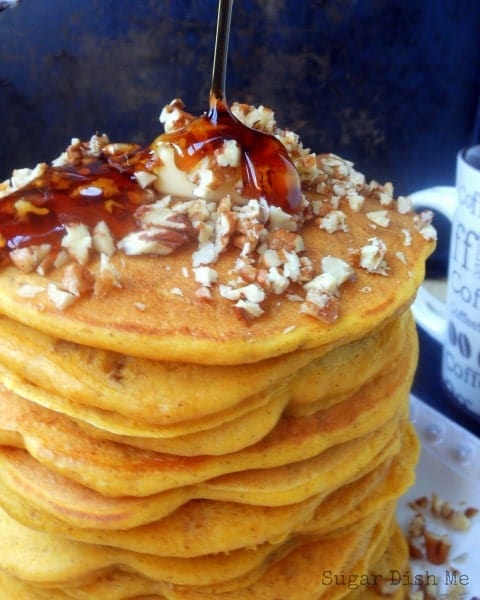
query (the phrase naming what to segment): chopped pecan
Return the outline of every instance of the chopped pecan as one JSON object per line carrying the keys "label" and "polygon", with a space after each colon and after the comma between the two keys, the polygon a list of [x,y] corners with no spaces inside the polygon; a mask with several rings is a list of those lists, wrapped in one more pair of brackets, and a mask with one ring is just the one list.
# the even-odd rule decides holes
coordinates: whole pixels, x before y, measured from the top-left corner
{"label": "chopped pecan", "polygon": [[448,502],[440,498],[434,493],[432,493],[431,500],[431,511],[434,516],[439,517],[446,518],[450,518],[453,513],[453,509],[452,505]]}
{"label": "chopped pecan", "polygon": [[120,240],[117,245],[126,255],[140,255],[145,254],[168,255],[184,244],[189,241],[190,237],[189,233],[177,229],[161,227],[153,227],[146,230],[133,232],[129,234]]}
{"label": "chopped pecan", "polygon": [[419,537],[424,534],[425,528],[425,518],[423,514],[417,513],[413,518],[409,524],[408,533],[409,537]]}
{"label": "chopped pecan", "polygon": [[480,510],[474,507],[467,507],[469,508],[465,509],[465,516],[470,519],[471,518],[473,518],[479,511]]}
{"label": "chopped pecan", "polygon": [[268,234],[267,239],[267,243],[269,248],[276,251],[283,250],[298,252],[304,249],[300,236],[295,232],[284,229],[275,229]]}
{"label": "chopped pecan", "polygon": [[94,285],[94,277],[87,268],[77,263],[70,263],[65,269],[62,280],[61,288],[76,296],[79,296],[93,289]]}
{"label": "chopped pecan", "polygon": [[426,557],[429,561],[431,563],[435,565],[440,565],[446,563],[448,559],[451,547],[451,543],[448,536],[446,535],[439,536],[425,530],[424,536],[426,553]]}
{"label": "chopped pecan", "polygon": [[37,268],[42,261],[46,258],[51,249],[50,244],[41,244],[32,246],[14,249],[9,254],[11,260],[17,268],[26,273],[30,272]]}
{"label": "chopped pecan", "polygon": [[302,313],[310,315],[328,324],[333,323],[338,318],[339,310],[339,299],[333,296],[326,294],[321,294],[324,298],[306,299],[302,304],[300,310]]}
{"label": "chopped pecan", "polygon": [[232,235],[235,230],[236,221],[236,217],[234,213],[230,211],[226,212],[220,212],[217,214],[216,229],[215,244],[220,252],[226,249],[230,241]]}
{"label": "chopped pecan", "polygon": [[424,554],[422,550],[419,546],[415,544],[411,538],[407,538],[409,553],[410,558],[416,560],[420,560],[424,558]]}

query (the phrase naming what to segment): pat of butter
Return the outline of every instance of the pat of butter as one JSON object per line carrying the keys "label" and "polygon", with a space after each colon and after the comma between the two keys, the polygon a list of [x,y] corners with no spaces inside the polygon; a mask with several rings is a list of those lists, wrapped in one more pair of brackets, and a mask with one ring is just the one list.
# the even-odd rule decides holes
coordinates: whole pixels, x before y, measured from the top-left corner
{"label": "pat of butter", "polygon": [[[211,201],[219,201],[228,194],[234,201],[240,199],[239,189],[241,185],[238,180],[220,181],[210,166],[208,157],[202,158],[193,169],[188,172],[183,171],[176,166],[174,155],[174,149],[172,144],[157,140],[152,144],[152,148],[162,161],[162,166],[154,168],[157,178],[153,185],[156,190],[164,194],[189,198],[195,197]],[[218,165],[216,168],[221,169]]]}

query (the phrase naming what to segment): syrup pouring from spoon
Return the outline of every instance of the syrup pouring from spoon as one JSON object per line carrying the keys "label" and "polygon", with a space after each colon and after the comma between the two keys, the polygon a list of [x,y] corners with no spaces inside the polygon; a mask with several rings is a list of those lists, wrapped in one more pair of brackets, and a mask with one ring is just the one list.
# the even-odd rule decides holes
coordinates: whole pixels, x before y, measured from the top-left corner
{"label": "syrup pouring from spoon", "polygon": [[235,140],[241,152],[242,186],[241,195],[246,198],[264,198],[269,204],[277,206],[290,213],[297,212],[301,206],[302,195],[299,175],[288,155],[286,148],[274,136],[246,126],[233,115],[228,106],[225,92],[227,56],[233,0],[219,0],[212,77],[208,112],[190,123],[179,131],[162,135],[161,139],[171,143],[174,148],[176,165],[183,170],[191,169],[205,156],[211,155],[227,141]]}

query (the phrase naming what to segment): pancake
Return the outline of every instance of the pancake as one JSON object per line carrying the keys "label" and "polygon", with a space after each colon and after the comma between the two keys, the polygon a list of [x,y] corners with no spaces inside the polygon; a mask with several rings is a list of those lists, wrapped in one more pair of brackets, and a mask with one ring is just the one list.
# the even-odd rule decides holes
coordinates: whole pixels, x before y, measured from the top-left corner
{"label": "pancake", "polygon": [[260,567],[265,562],[271,562],[277,553],[285,554],[293,546],[293,542],[280,546],[267,543],[254,550],[240,550],[225,554],[218,554],[186,559],[161,557],[98,546],[88,545],[26,528],[0,511],[0,538],[11,540],[11,545],[1,551],[0,568],[14,575],[38,585],[53,587],[60,584],[79,585],[94,581],[100,576],[118,566],[139,574],[150,580],[174,583],[181,585],[206,586],[236,578]]}
{"label": "pancake", "polygon": [[[183,455],[228,453],[228,444],[244,447],[249,443],[240,444],[243,435],[235,435],[236,427],[245,437],[245,424],[250,422],[251,426],[247,433],[247,440],[263,437],[271,430],[278,420],[287,400],[287,392],[280,388],[275,388],[263,399],[259,399],[260,409],[257,409],[257,403],[253,402],[253,410],[240,419],[224,420],[223,426],[200,433],[164,440],[153,437],[162,433],[162,428],[150,429],[152,440],[138,439],[131,436],[108,435],[105,431],[86,426],[85,421],[74,419],[82,429],[96,438],[109,439],[137,447]],[[68,400],[62,401],[61,397],[47,393],[35,386],[30,385],[0,368],[0,379],[9,390],[40,405],[58,412],[69,415],[71,411],[65,410]],[[402,330],[403,354],[389,356],[388,370],[404,369],[406,364],[416,356],[416,341],[413,321],[408,314],[408,328]],[[324,372],[315,368],[311,370],[315,377],[307,378],[313,387],[320,387],[325,377]],[[88,418],[92,414],[87,409],[82,410],[72,402],[73,408],[71,416]],[[317,404],[313,404],[310,414],[318,411]],[[289,413],[294,415],[301,411],[292,408]],[[21,421],[29,421],[28,413]],[[260,403],[270,400],[264,408]],[[5,416],[3,420],[6,428],[8,423]],[[408,354],[409,359],[404,361],[404,354]],[[330,403],[319,401],[320,406]],[[338,404],[342,398],[335,397]],[[148,433],[143,429],[140,433]]]}
{"label": "pancake", "polygon": [[[239,365],[235,367],[206,367],[202,365],[152,361],[77,345],[53,338],[6,318],[0,318],[0,339],[4,348],[0,362],[23,379],[55,395],[60,388],[72,405],[98,408],[128,417],[127,425],[138,420],[158,426],[154,434],[169,437],[211,427],[228,421],[227,409],[238,409],[243,401],[256,397],[260,403],[272,386],[284,380],[321,353],[302,352],[252,365]],[[215,415],[211,422],[204,417]],[[233,416],[243,413],[232,411]],[[203,392],[208,388],[209,394]]]}
{"label": "pancake", "polygon": [[[346,484],[372,471],[387,460],[393,458],[400,450],[401,446],[398,434],[393,426],[390,431],[371,436],[365,440],[328,451],[324,457],[329,461],[308,478],[308,472],[286,473],[291,478],[282,484],[291,486],[285,490],[273,489],[269,492],[265,488],[276,473],[265,473],[265,477],[261,479],[261,489],[252,485],[248,488],[248,481],[234,488],[232,478],[227,481],[212,481],[207,484],[185,487],[143,498],[130,497],[108,498],[72,482],[45,468],[23,451],[11,449],[0,454],[1,465],[0,476],[7,490],[1,498],[3,502],[12,495],[17,508],[23,505],[34,516],[37,508],[74,527],[118,530],[127,529],[160,520],[193,499],[207,499],[258,506],[283,506],[305,501],[314,496],[324,497]],[[322,466],[319,459],[302,466],[304,471],[315,466]]]}
{"label": "pancake", "polygon": [[[320,361],[314,361],[302,369],[292,380],[289,386],[291,396],[284,414],[295,416],[308,416],[354,398],[361,388],[379,381],[378,376],[396,369],[402,370],[410,359],[418,360],[418,342],[415,324],[411,313],[408,311],[395,320],[398,329],[390,332],[389,343],[377,349],[378,352],[352,353],[353,367],[344,370],[344,376],[335,369],[338,352],[334,351],[328,354]],[[332,396],[326,396],[326,390],[334,389],[336,393]],[[383,366],[378,370],[372,363],[379,363]],[[347,360],[346,352],[343,359]]]}
{"label": "pancake", "polygon": [[[175,594],[171,597],[186,598],[212,594],[227,595],[233,590],[241,598],[248,578],[253,582],[253,586],[262,588],[265,580],[284,561],[296,563],[299,557],[298,553],[305,557],[307,550],[322,548],[324,555],[328,550],[332,564],[348,568],[361,547],[369,555],[368,543],[375,531],[380,539],[388,533],[391,527],[391,510],[387,508],[378,514],[357,524],[354,531],[343,532],[327,540],[298,540],[296,544],[286,544],[272,555],[272,547],[216,555],[195,559],[158,559],[148,555],[115,550],[105,547],[92,547],[40,533],[30,531],[9,518],[0,511],[0,529],[15,541],[15,547],[7,556],[2,552],[0,556],[0,568],[8,574],[36,586],[47,588],[58,587],[72,594],[74,588],[90,589],[88,597],[99,598],[108,597],[99,590],[107,579],[106,594],[110,589],[111,597],[126,598],[125,592],[128,586],[119,586],[119,596],[113,596],[111,582],[107,580],[115,570],[116,565],[120,565],[120,573],[125,570],[126,579],[133,579],[136,586],[141,585],[150,590],[170,588]],[[44,560],[39,561],[34,549],[41,549]],[[235,577],[235,572],[245,571],[249,573],[247,577]],[[350,548],[346,561],[344,551],[346,541]]]}
{"label": "pancake", "polygon": [[[406,256],[406,265],[400,260],[392,261],[389,278],[366,272],[358,272],[356,281],[346,284],[342,299],[342,317],[332,326],[302,315],[296,302],[276,297],[266,304],[266,314],[246,328],[236,315],[228,301],[219,296],[211,303],[203,302],[195,296],[196,283],[182,275],[182,267],[190,262],[191,249],[177,252],[168,258],[169,271],[159,268],[157,257],[124,258],[121,265],[123,288],[112,290],[108,297],[89,297],[88,302],[80,301],[60,313],[40,295],[35,301],[20,297],[16,290],[25,285],[40,287],[46,284],[39,275],[22,273],[14,267],[7,267],[0,271],[0,312],[49,335],[77,343],[147,358],[213,364],[240,364],[253,362],[305,348],[315,348],[355,341],[365,336],[380,323],[404,311],[409,305],[424,276],[424,265],[434,246],[419,235],[414,235],[411,246],[405,247],[399,232],[404,228],[413,229],[412,217],[399,214],[391,210],[395,227],[382,232],[387,246],[401,250]],[[345,246],[344,238],[321,231],[313,224],[306,224],[303,234],[312,262],[318,264],[327,253],[345,260],[350,260],[349,248],[360,249],[372,238],[366,214],[354,214],[359,221],[349,235],[349,247]],[[216,269],[225,281],[229,280],[228,272],[234,268],[237,252],[227,250],[216,265]],[[365,199],[365,211],[372,212],[379,208],[376,201]],[[156,309],[143,311],[141,321],[135,305],[141,302]],[[170,289],[183,289],[182,297],[169,293]],[[99,264],[92,262],[91,271],[98,272]],[[182,326],[178,325],[178,314],[182,314]]]}
{"label": "pancake", "polygon": [[[148,159],[140,152],[125,156],[121,148],[98,136],[88,143],[74,142],[54,167],[41,166],[17,186],[5,183],[0,190],[8,216],[5,246],[15,245],[15,234],[29,233],[34,219],[40,229],[49,219],[62,220],[72,204],[74,226],[62,223],[60,244],[78,264],[88,264],[88,274],[76,267],[76,275],[68,265],[55,265],[56,256],[46,249],[49,264],[36,273],[35,250],[9,255],[0,273],[0,313],[57,339],[150,359],[212,365],[230,365],[252,363],[302,349],[335,347],[364,337],[378,326],[407,309],[424,277],[425,260],[433,251],[435,234],[425,213],[418,218],[407,203],[394,199],[392,186],[367,183],[349,162],[330,154],[315,155],[304,148],[294,133],[277,127],[274,119],[251,118],[250,124],[280,138],[293,168],[301,169],[295,174],[296,207],[288,207],[288,200],[270,202],[269,194],[239,196],[240,152],[237,166],[225,170],[214,152],[208,166],[199,163],[196,174],[178,168],[178,162],[173,159],[176,146],[160,137],[149,146]],[[111,204],[122,205],[124,218],[136,223],[131,237],[118,235],[119,223]],[[199,292],[196,267],[208,264],[207,296]],[[316,277],[325,274],[334,287],[319,301]],[[265,248],[264,241],[282,265],[282,272],[270,272],[271,260],[265,258]],[[109,249],[105,248],[106,231],[92,239],[89,229],[108,221]],[[90,181],[100,202],[94,208],[83,182]],[[237,118],[245,120],[262,110],[243,106]],[[59,300],[70,283],[76,284],[67,306]],[[189,184],[204,177],[199,199]],[[142,243],[146,241],[162,246],[156,256]],[[51,205],[41,194],[46,187],[53,193]],[[165,185],[165,175],[171,175],[177,190]],[[181,122],[192,120],[183,110]],[[106,269],[111,285],[105,290]],[[44,200],[40,213],[32,202],[40,203]],[[44,229],[34,240],[45,239]],[[253,290],[243,288],[256,281]],[[241,297],[248,302],[233,304]],[[211,259],[203,251],[214,251]],[[218,202],[209,208],[211,197]],[[232,282],[237,275],[243,282]]]}
{"label": "pancake", "polygon": [[[251,598],[266,600],[273,600],[281,596],[294,600],[304,600],[308,598],[319,598],[332,599],[341,598],[346,594],[342,586],[331,585],[325,577],[325,573],[342,573],[347,575],[351,573],[365,572],[371,559],[376,557],[384,551],[392,531],[393,517],[390,506],[346,532],[341,530],[337,536],[324,539],[307,541],[292,551],[284,558],[274,563],[253,583],[235,590],[235,599],[244,600]],[[180,600],[191,600],[205,597],[202,590],[174,589],[173,598]],[[206,588],[215,597],[227,599],[231,597],[225,585]]]}
{"label": "pancake", "polygon": [[[166,600],[175,597],[169,594],[137,595],[138,590],[145,586],[141,581],[135,580],[134,576],[118,572],[105,577],[105,581],[97,581],[95,586],[85,586],[74,590],[44,589],[27,585],[23,582],[4,572],[0,571],[0,588],[8,592],[10,597],[16,600],[68,600],[72,598],[79,600]],[[341,579],[339,573],[338,582],[345,581],[344,589],[350,589],[343,597],[347,600],[374,600],[385,596],[379,593],[378,588],[374,585],[364,586],[362,582],[366,576],[373,582],[382,581],[381,575],[387,584],[391,581],[391,569],[396,569],[400,572],[405,572],[408,564],[408,549],[399,526],[395,526],[389,537],[389,542],[385,551],[378,560],[374,560],[378,551],[373,554],[372,559],[375,563],[367,571],[358,569],[352,570],[352,577]],[[395,592],[389,591],[388,597],[397,600],[404,598],[406,593],[404,586],[400,586]],[[324,578],[328,582],[333,580],[333,571],[329,569]],[[109,587],[106,593],[101,590],[102,584]],[[109,591],[114,590],[112,596],[108,596]],[[326,597],[319,594],[316,598]]]}
{"label": "pancake", "polygon": [[76,427],[80,428],[91,437],[123,443],[159,452],[163,451],[186,456],[202,454],[221,454],[239,450],[260,440],[272,430],[277,423],[288,401],[287,391],[283,385],[278,385],[267,392],[248,399],[244,402],[219,414],[197,421],[191,421],[170,426],[158,426],[136,422],[111,412],[86,407],[70,401],[63,396],[47,392],[20,379],[0,367],[0,384],[17,395],[38,405],[62,415],[72,417]]}
{"label": "pancake", "polygon": [[[282,385],[270,386],[268,392],[262,392],[230,408],[200,419],[162,426],[139,422],[113,412],[90,408],[71,399],[63,393],[59,395],[37,385],[33,385],[0,366],[0,380],[7,388],[45,407],[74,418],[85,431],[95,437],[120,441],[139,447],[183,455],[204,454],[218,454],[221,447],[226,452],[243,447],[266,435],[277,421],[285,404],[289,401],[288,413],[297,415],[310,414],[348,397],[347,391],[352,392],[385,368],[389,368],[407,344],[414,346],[416,334],[412,316],[408,313],[394,323],[395,327],[388,327],[380,336],[390,342],[372,346],[371,338],[361,346],[357,342],[356,347],[336,350],[301,371],[286,388]],[[360,365],[354,369],[350,368],[348,359],[350,349]],[[107,431],[123,437],[108,436]],[[340,360],[346,364],[343,369],[338,364]],[[224,444],[216,441],[220,435]],[[330,391],[334,392],[333,397],[327,397]]]}
{"label": "pancake", "polygon": [[[1,411],[0,440],[2,431],[15,431],[22,435],[22,444],[37,460],[84,485],[105,495],[148,495],[172,488],[190,484],[252,468],[269,469],[311,458],[333,446],[368,433],[386,423],[396,415],[406,400],[417,355],[410,353],[404,360],[394,364],[390,372],[374,380],[346,401],[309,417],[284,417],[266,437],[258,443],[232,454],[216,456],[182,457],[151,452],[80,435],[78,426],[62,415],[33,404],[6,390],[0,394]],[[7,443],[12,443],[9,435]]]}
{"label": "pancake", "polygon": [[[89,529],[99,531],[127,530],[161,520],[177,511],[177,515],[174,520],[163,523],[164,527],[174,527],[176,518],[182,519],[185,512],[190,519],[191,511],[210,515],[213,522],[217,507],[226,520],[226,514],[222,507],[215,502],[203,499],[189,502],[189,498],[203,498],[201,488],[178,490],[147,498],[128,498],[108,499],[50,472],[30,458],[13,454],[2,462],[1,499],[4,510],[21,522],[33,528],[56,532],[61,528],[65,536],[77,529]],[[308,504],[307,510],[321,502],[329,492],[323,490],[318,494],[307,498],[299,503],[275,507],[270,511],[260,505],[237,504],[227,501],[222,502],[233,505],[228,509],[243,516],[239,525],[248,527],[249,515],[257,524],[247,533],[256,535],[260,534],[257,516],[262,515],[265,522],[279,513],[279,527],[285,527],[293,515],[301,514],[305,509],[303,503]],[[379,454],[366,467],[355,474],[358,479],[368,478],[367,485],[376,479],[378,469],[391,460],[393,452],[385,449],[385,457]],[[223,540],[230,536],[232,528],[224,528]],[[357,487],[355,500],[363,498]],[[168,540],[174,546],[179,540]],[[185,505],[185,511],[177,509]]]}
{"label": "pancake", "polygon": [[195,501],[189,502],[162,520],[149,524],[118,531],[111,529],[112,523],[97,522],[97,529],[82,529],[69,524],[68,515],[62,520],[60,515],[56,517],[35,505],[24,503],[19,495],[10,492],[7,486],[0,487],[3,508],[11,516],[28,527],[61,535],[70,539],[164,556],[195,556],[210,552],[226,552],[242,547],[253,547],[258,544],[285,539],[293,533],[312,533],[325,535],[331,530],[359,520],[400,495],[411,485],[413,478],[413,466],[417,460],[418,448],[413,432],[408,430],[399,453],[392,461],[386,461],[362,477],[340,488],[325,498],[319,494],[297,504],[278,507],[262,507],[229,502]]}
{"label": "pancake", "polygon": [[[49,588],[47,589],[29,585],[22,581],[0,570],[0,587],[17,600],[68,600],[73,598],[79,600],[165,600],[185,598],[185,595],[170,588],[165,589],[166,586],[156,585],[141,579],[132,574],[117,571],[97,580],[94,584],[60,589]],[[157,588],[157,592],[144,594],[141,592],[153,588]],[[329,595],[320,593],[315,598],[327,597],[333,598]],[[209,594],[201,594],[204,599],[216,597]],[[353,592],[346,597],[355,597]],[[165,593],[159,591],[163,586]],[[376,598],[375,594],[367,597]],[[370,594],[369,589],[364,592]]]}
{"label": "pancake", "polygon": [[[366,469],[358,474],[359,479],[341,487],[326,498],[324,493],[312,496],[296,504],[274,507],[267,507],[223,501],[195,500],[188,502],[159,521],[149,522],[156,514],[147,511],[147,501],[136,511],[122,498],[116,503],[112,502],[108,515],[99,497],[95,513],[78,494],[75,513],[68,505],[63,511],[60,505],[56,511],[52,501],[47,506],[44,497],[22,496],[15,486],[2,483],[2,504],[5,511],[18,521],[31,528],[58,534],[76,540],[110,545],[137,551],[143,550],[153,554],[174,556],[204,555],[206,547],[211,552],[221,552],[246,546],[253,547],[259,543],[277,541],[286,537],[289,532],[296,530],[303,531],[301,525],[311,519],[320,504],[322,513],[334,502],[338,514],[346,512],[350,505],[354,507],[379,486],[379,479],[384,476],[388,466],[398,472],[398,466],[390,467],[391,458],[381,463],[382,456],[370,465],[371,470]],[[142,517],[148,524],[134,526]],[[403,477],[397,485],[405,485],[406,475],[402,473]],[[57,505],[64,496],[58,492]],[[344,495],[351,499],[343,504]],[[341,496],[342,504],[337,504]]]}
{"label": "pancake", "polygon": [[37,590],[26,584],[22,581],[10,575],[4,571],[0,570],[0,590],[4,593],[5,597],[18,600],[68,600],[68,596],[60,590]]}
{"label": "pancake", "polygon": [[313,360],[295,374],[289,386],[290,396],[288,411],[297,414],[313,405],[326,407],[340,397],[347,397],[380,373],[388,371],[408,345],[411,349],[416,347],[416,335],[415,324],[410,311],[406,312],[376,331],[372,335],[357,342],[348,344],[328,353],[320,358]]}
{"label": "pancake", "polygon": [[370,568],[369,573],[370,584],[361,587],[346,598],[352,600],[359,599],[364,600],[375,600],[386,596],[395,600],[404,599],[409,590],[401,581],[399,585],[392,576],[392,573],[408,573],[409,567],[409,554],[408,545],[402,531],[399,526],[395,526],[390,541],[385,551],[379,560]]}
{"label": "pancake", "polygon": [[[135,427],[147,429],[149,423],[155,437],[171,437],[210,428],[229,420],[260,404],[273,387],[294,377],[290,401],[293,405],[322,400],[342,394],[350,393],[381,371],[400,350],[405,326],[412,326],[407,316],[384,324],[367,337],[325,355],[325,349],[299,352],[253,364],[224,367],[206,367],[201,365],[150,361],[76,345],[52,338],[4,317],[0,317],[0,343],[2,347],[0,361],[6,368],[1,372],[4,379],[9,371],[40,389],[51,393],[50,407],[107,429],[109,418],[114,421],[110,430],[129,435],[135,435]],[[110,411],[97,417],[87,411],[89,407]],[[57,398],[60,389],[63,398]],[[321,376],[328,371],[329,377]]]}
{"label": "pancake", "polygon": [[[326,535],[332,527],[345,527],[374,512],[387,502],[393,502],[404,494],[415,481],[414,467],[417,463],[419,456],[420,446],[413,427],[408,427],[405,433],[400,452],[395,458],[390,468],[383,475],[382,479],[375,487],[372,492],[364,495],[359,494],[358,483],[354,482],[339,489],[324,500],[316,509],[312,520],[298,531],[302,533]],[[374,471],[369,477],[375,474]]]}

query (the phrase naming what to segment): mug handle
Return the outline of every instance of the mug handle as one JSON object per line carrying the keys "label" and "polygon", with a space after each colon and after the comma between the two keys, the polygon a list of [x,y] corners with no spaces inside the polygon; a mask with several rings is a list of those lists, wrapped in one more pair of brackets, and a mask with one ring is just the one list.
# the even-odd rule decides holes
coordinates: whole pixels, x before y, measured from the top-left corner
{"label": "mug handle", "polygon": [[[412,311],[417,324],[421,326],[428,334],[438,342],[443,344],[447,326],[446,313],[446,304],[437,298],[422,285],[419,289],[415,300],[412,306]],[[453,221],[457,200],[457,192],[455,187],[447,186],[437,186],[415,192],[409,195],[414,209],[432,209],[441,213],[451,222]]]}

